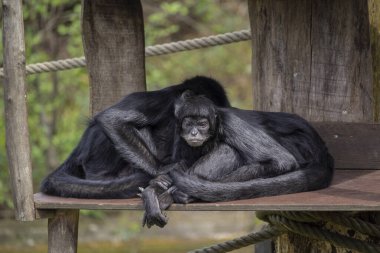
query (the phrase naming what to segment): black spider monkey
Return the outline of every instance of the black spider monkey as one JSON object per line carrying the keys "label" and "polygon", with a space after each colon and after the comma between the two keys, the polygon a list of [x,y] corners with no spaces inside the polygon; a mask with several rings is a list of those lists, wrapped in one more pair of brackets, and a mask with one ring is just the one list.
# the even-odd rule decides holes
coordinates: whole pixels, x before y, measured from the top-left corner
{"label": "black spider monkey", "polygon": [[[167,219],[160,209],[165,209],[173,202],[188,203],[197,199],[210,202],[233,200],[275,195],[320,189],[326,187],[330,184],[333,173],[333,160],[324,143],[315,130],[302,118],[293,114],[242,110],[231,108],[221,108],[205,97],[192,95],[191,92],[185,92],[175,105],[175,114],[177,122],[173,152],[173,166],[178,168],[169,172],[170,176],[161,175],[151,182],[150,186],[141,192],[146,211],[143,222],[149,227],[155,225],[162,227],[166,224]],[[173,182],[174,186],[170,187]]]}
{"label": "black spider monkey", "polygon": [[219,83],[210,78],[198,76],[187,80],[180,84],[160,90],[148,92],[138,92],[129,95],[116,104],[94,116],[84,133],[78,145],[64,163],[44,179],[41,185],[41,191],[47,194],[67,197],[90,198],[128,198],[136,196],[139,187],[146,187],[151,179],[171,168],[163,166],[170,160],[173,143],[175,122],[174,115],[174,101],[186,90],[190,90],[197,94],[202,94],[210,99],[218,106],[228,107],[229,103],[224,90]]}

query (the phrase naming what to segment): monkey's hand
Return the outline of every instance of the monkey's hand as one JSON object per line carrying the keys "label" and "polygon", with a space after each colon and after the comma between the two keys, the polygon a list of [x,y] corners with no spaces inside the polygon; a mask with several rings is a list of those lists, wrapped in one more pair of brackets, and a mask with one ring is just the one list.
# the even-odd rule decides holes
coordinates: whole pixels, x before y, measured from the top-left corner
{"label": "monkey's hand", "polygon": [[175,203],[186,204],[190,203],[195,202],[196,199],[185,193],[177,189],[172,195],[173,199]]}
{"label": "monkey's hand", "polygon": [[156,189],[160,189],[161,191],[165,191],[169,189],[169,188],[172,184],[173,183],[172,180],[169,175],[165,174],[161,174],[163,175],[159,175],[153,179],[149,182],[149,185],[154,187]]}
{"label": "monkey's hand", "polygon": [[168,220],[168,219],[164,213],[162,213],[159,202],[159,200],[155,191],[155,189],[149,186],[150,187],[148,187],[142,191],[142,199],[144,204],[145,210],[145,211],[142,224],[143,226],[147,225],[148,229],[149,228],[154,225],[156,225],[162,228],[163,227],[167,224]]}
{"label": "monkey's hand", "polygon": [[174,202],[172,194],[174,194],[172,193],[178,189],[174,186],[173,186],[158,196],[159,205],[161,210],[165,210]]}
{"label": "monkey's hand", "polygon": [[149,228],[153,226],[154,225],[158,226],[162,228],[167,224],[168,220],[167,215],[161,212],[151,212],[145,211],[144,214],[142,226],[144,227],[145,225]]}
{"label": "monkey's hand", "polygon": [[[172,196],[175,204],[176,203],[186,204],[197,201],[195,200],[197,199],[193,197],[186,193],[180,189],[177,188],[177,186],[170,187],[173,188],[175,187],[175,190],[172,192]],[[181,180],[184,179],[186,180],[189,175],[188,175],[183,171],[172,171],[170,174],[170,175],[173,179],[175,183],[179,183],[180,185]]]}

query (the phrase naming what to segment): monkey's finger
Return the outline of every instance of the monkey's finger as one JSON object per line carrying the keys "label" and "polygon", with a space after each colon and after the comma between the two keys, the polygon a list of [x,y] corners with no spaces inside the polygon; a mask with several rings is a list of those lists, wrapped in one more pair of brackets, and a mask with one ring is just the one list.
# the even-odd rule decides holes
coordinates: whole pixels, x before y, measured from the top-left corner
{"label": "monkey's finger", "polygon": [[138,193],[137,196],[141,198],[142,198],[142,194],[140,193]]}
{"label": "monkey's finger", "polygon": [[158,183],[159,187],[163,189],[163,190],[167,190],[169,186],[170,185],[165,182],[158,182],[157,185]]}
{"label": "monkey's finger", "polygon": [[167,224],[168,220],[167,216],[166,215],[166,214],[161,213],[158,218],[157,221],[156,225],[162,228]]}
{"label": "monkey's finger", "polygon": [[171,194],[175,192],[175,190],[176,192],[178,188],[175,186],[170,187],[167,191],[167,192]]}
{"label": "monkey's finger", "polygon": [[139,187],[137,188],[141,191],[139,192],[143,192],[144,190],[144,188],[143,187]]}
{"label": "monkey's finger", "polygon": [[146,225],[147,221],[147,216],[145,211],[144,214],[142,221],[142,227],[144,227]]}

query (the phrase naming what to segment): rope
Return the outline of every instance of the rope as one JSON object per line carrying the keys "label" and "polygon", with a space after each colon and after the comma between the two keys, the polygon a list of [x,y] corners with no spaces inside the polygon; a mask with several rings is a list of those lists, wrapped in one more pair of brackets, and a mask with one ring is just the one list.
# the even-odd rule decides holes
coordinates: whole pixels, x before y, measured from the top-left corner
{"label": "rope", "polygon": [[[145,48],[145,56],[148,57],[161,55],[204,48],[220,45],[243,41],[250,40],[251,34],[249,30],[241,30],[222,34],[199,38],[181,41],[150,46]],[[26,75],[48,72],[58,71],[71,69],[78,68],[86,66],[86,62],[85,57],[79,57],[77,58],[73,58],[54,61],[42,62],[43,63],[30,64],[26,66]],[[0,70],[0,77],[4,77],[3,67]]]}
{"label": "rope", "polygon": [[253,233],[228,241],[218,244],[213,245],[208,247],[188,252],[191,253],[218,253],[227,252],[238,249],[244,247],[269,239],[273,238],[278,236],[284,232],[275,227],[267,226],[260,231]]}
{"label": "rope", "polygon": [[318,223],[327,221],[338,225],[341,225],[367,235],[380,239],[380,225],[369,223],[358,218],[350,216],[346,214],[330,212],[297,212],[285,211],[281,212],[265,211],[256,212],[258,218],[267,222],[271,225],[264,227],[261,231],[244,236],[225,242],[200,249],[190,252],[193,253],[222,253],[227,252],[266,240],[274,238],[286,232],[290,232],[314,239],[326,241],[338,247],[345,248],[362,252],[380,252],[380,245],[378,244],[367,242],[352,238],[333,232],[321,228]]}

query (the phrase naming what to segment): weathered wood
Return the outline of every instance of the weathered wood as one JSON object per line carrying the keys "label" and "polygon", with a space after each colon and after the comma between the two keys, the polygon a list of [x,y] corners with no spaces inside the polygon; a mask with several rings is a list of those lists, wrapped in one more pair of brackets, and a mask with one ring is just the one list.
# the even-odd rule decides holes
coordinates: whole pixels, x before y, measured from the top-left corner
{"label": "weathered wood", "polygon": [[[239,211],[272,210],[319,211],[366,211],[373,210],[380,211],[380,187],[378,183],[380,180],[380,170],[357,170],[353,171],[345,170],[341,170],[336,173],[331,187],[317,191],[268,197],[227,202],[207,203],[194,203],[185,205],[177,204],[172,205],[169,210],[178,211],[214,211],[218,210]],[[103,200],[89,199],[63,198],[45,195],[38,192],[35,196],[35,202],[36,208],[43,209],[111,209],[142,210],[143,206],[140,199],[107,199]]]}
{"label": "weathered wood", "polygon": [[32,170],[30,155],[29,136],[27,118],[26,93],[25,80],[25,55],[24,32],[22,9],[22,0],[3,0],[3,29],[4,61],[4,98],[5,112],[6,134],[6,143],[13,198],[16,213],[15,215],[17,220],[27,221],[34,220],[35,214],[33,199]]}
{"label": "weathered wood", "polygon": [[332,122],[314,122],[313,125],[324,140],[325,141],[330,152],[333,156],[335,161],[335,167],[338,169],[380,169],[380,124],[354,123]]}
{"label": "weathered wood", "polygon": [[94,114],[113,104],[122,97],[132,92],[141,91],[145,91],[145,53],[143,17],[141,4],[139,0],[128,1],[122,0],[83,0],[82,23],[84,48],[90,80],[91,112]]}
{"label": "weathered wood", "polygon": [[273,0],[269,1],[261,0],[250,0],[249,4],[252,35],[252,50],[253,54],[252,63],[254,105],[256,109],[271,111],[281,111],[294,112],[314,121],[372,122],[372,76],[367,2],[363,0],[359,1],[351,0],[316,1],[306,0]]}
{"label": "weathered wood", "polygon": [[56,210],[52,209],[36,209],[36,216],[35,214],[36,219],[37,219],[54,218],[56,214]]}
{"label": "weathered wood", "polygon": [[48,221],[48,253],[77,253],[78,224],[79,218],[79,210],[58,210],[54,218],[50,218]]}
{"label": "weathered wood", "polygon": [[371,50],[372,52],[373,81],[374,91],[374,105],[375,103],[374,109],[375,121],[378,122],[380,121],[380,1],[376,0],[369,0],[368,4],[369,4],[370,29]]}
{"label": "weathered wood", "polygon": [[[249,10],[252,35],[252,64],[254,105],[256,109],[271,111],[280,111],[293,112],[313,121],[373,122],[372,73],[368,15],[368,6],[366,0],[321,0],[317,1],[307,0],[249,0]],[[290,238],[286,234],[278,239],[276,245],[277,252],[299,253],[313,250],[313,252],[347,252],[340,249],[336,249],[328,243],[319,243],[297,236]],[[339,164],[344,155],[336,145],[335,154]],[[357,185],[358,190],[369,182],[363,181],[361,185]],[[354,162],[358,158],[355,154],[349,162]],[[347,147],[345,143],[341,143],[343,147]]]}

